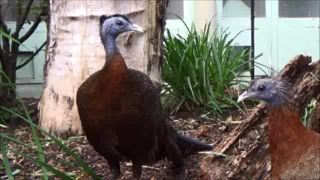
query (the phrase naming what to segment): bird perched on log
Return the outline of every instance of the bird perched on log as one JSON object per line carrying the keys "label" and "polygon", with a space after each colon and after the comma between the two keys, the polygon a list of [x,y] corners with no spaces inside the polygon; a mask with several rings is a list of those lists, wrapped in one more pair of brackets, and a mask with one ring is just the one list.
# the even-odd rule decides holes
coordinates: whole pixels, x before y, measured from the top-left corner
{"label": "bird perched on log", "polygon": [[150,78],[145,74],[136,70],[127,68],[126,63],[116,45],[116,39],[119,34],[129,31],[137,31],[143,33],[143,29],[137,25],[132,23],[127,17],[123,15],[116,14],[110,16],[102,15],[100,18],[100,36],[106,52],[105,64],[101,69],[93,74],[82,83],[77,92],[76,98],[79,115],[84,132],[89,142],[95,150],[107,160],[114,179],[120,178],[120,161],[126,161],[131,160],[133,165],[133,176],[137,179],[141,178],[142,164],[151,164],[156,162],[161,159],[168,158],[177,167],[182,167],[183,163],[183,155],[199,151],[212,150],[212,146],[200,142],[194,139],[182,136],[175,131],[165,120],[162,109],[159,96]]}
{"label": "bird perched on log", "polygon": [[271,156],[271,175],[272,179],[277,180],[281,179],[285,180],[292,179],[304,179],[313,180],[320,179],[320,135],[309,129],[304,126],[289,96],[289,84],[286,80],[270,79],[257,79],[251,82],[250,86],[247,91],[246,91],[238,97],[238,102],[242,101],[245,99],[257,99],[266,102],[268,110],[269,126],[269,140]]}

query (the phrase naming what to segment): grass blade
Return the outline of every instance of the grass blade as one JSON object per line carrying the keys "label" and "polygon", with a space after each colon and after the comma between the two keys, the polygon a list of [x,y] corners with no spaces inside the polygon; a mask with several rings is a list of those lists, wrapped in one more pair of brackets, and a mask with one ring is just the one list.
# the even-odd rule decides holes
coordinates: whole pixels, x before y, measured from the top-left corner
{"label": "grass blade", "polygon": [[0,136],[7,140],[12,142],[16,144],[18,144],[27,148],[27,149],[36,151],[39,153],[41,153],[46,156],[52,160],[53,160],[66,166],[69,167],[74,168],[72,169],[83,171],[83,170],[77,167],[73,164],[67,161],[63,160],[59,160],[52,156],[49,156],[44,153],[40,152],[28,145],[18,140],[1,133],[0,132]]}
{"label": "grass blade", "polygon": [[7,154],[7,149],[4,142],[4,139],[0,138],[0,147],[2,154],[3,158],[3,162],[7,173],[7,175],[9,179],[10,180],[14,180],[14,175],[13,177],[12,171],[11,169],[9,160]]}
{"label": "grass blade", "polygon": [[1,109],[5,110],[15,115],[21,119],[25,122],[29,124],[31,127],[36,128],[38,129],[52,140],[64,151],[69,155],[73,157],[77,163],[78,163],[84,168],[85,172],[86,172],[90,175],[96,179],[101,179],[100,177],[96,175],[94,171],[90,168],[88,164],[80,158],[72,151],[67,147],[64,145],[57,139],[52,135],[40,127],[39,127],[31,121],[30,121],[24,117],[19,114],[18,114],[14,112],[9,109],[0,106],[0,110]]}
{"label": "grass blade", "polygon": [[[40,160],[40,161],[45,162],[45,159],[43,154],[42,144],[41,144],[38,136],[34,127],[32,126],[31,125],[31,130],[34,138],[37,145],[37,150],[42,153],[39,154]],[[30,115],[27,110],[26,107],[16,92],[16,97],[23,109],[27,117],[27,121],[32,121]],[[43,166],[44,179],[47,180],[48,180],[48,176],[46,172],[47,172],[45,168]],[[1,71],[1,73],[6,79],[9,83],[11,83],[10,79],[8,77],[5,73]],[[12,84],[11,88],[15,90],[15,88],[13,84]]]}
{"label": "grass blade", "polygon": [[15,153],[25,157],[35,162],[43,167],[47,170],[48,170],[53,173],[57,176],[65,180],[73,180],[72,178],[64,173],[61,172],[52,166],[40,160],[38,160],[27,154],[17,151],[13,149],[9,149],[14,152],[15,152]]}

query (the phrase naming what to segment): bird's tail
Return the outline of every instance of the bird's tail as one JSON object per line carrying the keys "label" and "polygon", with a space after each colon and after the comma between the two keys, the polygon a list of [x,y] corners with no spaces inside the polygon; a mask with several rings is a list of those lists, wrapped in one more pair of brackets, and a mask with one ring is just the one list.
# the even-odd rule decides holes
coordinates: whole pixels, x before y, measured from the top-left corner
{"label": "bird's tail", "polygon": [[202,142],[193,138],[181,135],[165,120],[164,119],[164,124],[166,127],[168,133],[171,138],[175,139],[177,145],[180,151],[183,156],[198,152],[203,151],[211,151],[213,150],[213,146]]}
{"label": "bird's tail", "polygon": [[211,151],[213,150],[213,146],[202,142],[198,140],[194,139],[193,138],[184,136],[176,132],[176,136],[177,144],[180,150],[183,155],[186,155],[202,151]]}

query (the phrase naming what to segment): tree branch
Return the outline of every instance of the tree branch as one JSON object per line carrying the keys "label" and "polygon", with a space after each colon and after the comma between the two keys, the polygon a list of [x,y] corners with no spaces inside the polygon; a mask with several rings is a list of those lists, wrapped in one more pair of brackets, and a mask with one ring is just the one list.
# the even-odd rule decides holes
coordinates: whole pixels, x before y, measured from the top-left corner
{"label": "tree branch", "polygon": [[[22,17],[22,21],[20,21],[17,25],[16,31],[14,32],[12,36],[15,38],[17,38],[19,34],[19,32],[20,32],[22,28],[25,23],[27,17],[31,8],[31,6],[34,0],[29,0],[29,2],[26,8],[24,15]],[[21,18],[20,16],[19,18]]]}
{"label": "tree branch", "polygon": [[20,38],[18,38],[18,40],[21,44],[22,43],[30,37],[34,32],[37,28],[40,23],[41,23],[43,15],[43,13],[40,13],[37,18],[36,20],[31,27],[27,32],[27,33]]}
{"label": "tree branch", "polygon": [[33,59],[41,50],[46,44],[47,41],[45,41],[33,54],[30,58],[23,63],[17,66],[16,69],[17,70],[23,67],[29,63],[29,62],[33,60]]}
{"label": "tree branch", "polygon": [[5,24],[3,15],[6,14],[8,7],[8,1],[3,1],[1,0],[0,5],[0,27],[2,27],[3,31],[8,34],[9,34],[9,33],[6,23]]}
{"label": "tree branch", "polygon": [[7,26],[3,20],[1,15],[0,17],[0,25],[2,28],[4,32],[8,34],[9,32],[8,31]]}
{"label": "tree branch", "polygon": [[[2,46],[1,50],[3,50],[3,54],[4,53],[8,54],[10,51],[10,43],[9,38],[2,36]],[[8,33],[9,35],[9,32]]]}

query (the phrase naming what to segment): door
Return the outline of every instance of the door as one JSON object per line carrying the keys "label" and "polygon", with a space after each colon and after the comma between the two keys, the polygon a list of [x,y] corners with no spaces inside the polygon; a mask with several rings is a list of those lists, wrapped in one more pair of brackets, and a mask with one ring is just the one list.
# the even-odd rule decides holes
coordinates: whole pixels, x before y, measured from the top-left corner
{"label": "door", "polygon": [[272,31],[274,32],[273,40],[274,38],[276,43],[273,43],[273,51],[272,58],[278,61],[274,62],[274,63],[278,71],[282,69],[288,62],[291,59],[298,54],[303,54],[311,56],[313,61],[320,59],[320,36],[319,38],[320,30],[320,24],[319,13],[320,5],[319,0],[279,0],[272,3],[272,23],[275,24]]}
{"label": "door", "polygon": [[[229,38],[233,38],[235,36],[241,31],[244,31],[237,37],[234,45],[239,46],[251,46],[250,15],[250,9],[251,7],[250,0],[222,0],[216,2],[217,8],[217,20],[218,28],[226,29],[228,28],[227,32],[231,33],[230,34]],[[257,63],[261,63],[268,66],[271,64],[271,56],[269,47],[271,34],[270,29],[271,24],[270,21],[270,10],[269,6],[271,1],[267,0],[259,0],[255,2],[255,56],[263,52],[263,56],[256,60]],[[264,75],[264,72],[268,72],[267,68],[262,67],[261,69],[255,67],[255,75]],[[250,76],[249,72],[244,76]]]}
{"label": "door", "polygon": [[[187,35],[187,30],[183,22],[174,15],[172,14],[176,14],[182,18],[188,26],[189,27],[190,27],[194,20],[195,5],[195,1],[191,0],[170,0],[169,3],[167,10],[166,30],[167,29],[169,29],[172,34],[174,35],[178,34],[184,37]],[[166,32],[165,35],[166,37]]]}
{"label": "door", "polygon": [[[268,68],[261,66],[260,64],[270,67],[276,71],[280,71],[288,61],[298,54],[304,54],[312,56],[313,60],[319,60],[319,32],[319,6],[319,0],[255,0],[255,56],[263,52],[263,56],[256,60],[257,64],[260,68],[255,67],[255,75],[258,76],[267,73],[270,75],[273,71]],[[231,34],[232,37],[242,30],[251,28],[250,23],[250,0],[240,0],[236,1],[232,0],[223,0],[221,1],[217,1],[217,19],[218,25],[224,29],[228,28],[228,30]],[[251,38],[250,29],[240,34],[236,40],[238,46],[250,46],[251,42]]]}

